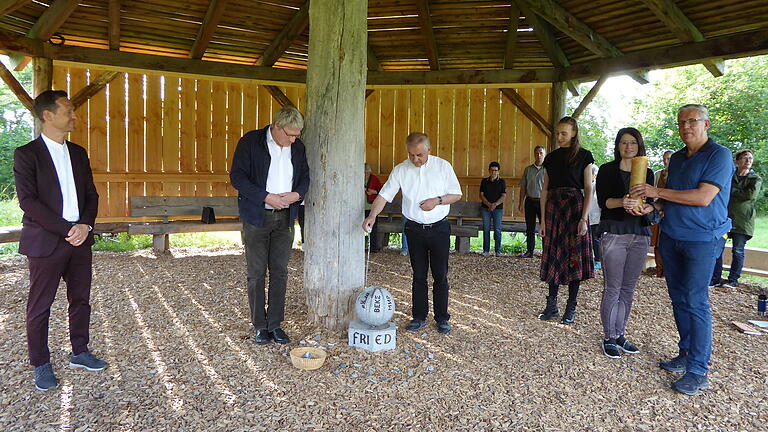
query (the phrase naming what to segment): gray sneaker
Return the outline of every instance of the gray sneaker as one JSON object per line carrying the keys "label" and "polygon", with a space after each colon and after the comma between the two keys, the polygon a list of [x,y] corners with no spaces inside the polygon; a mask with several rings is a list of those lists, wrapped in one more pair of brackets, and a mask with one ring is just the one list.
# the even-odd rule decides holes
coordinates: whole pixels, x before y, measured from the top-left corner
{"label": "gray sneaker", "polygon": [[58,383],[56,378],[53,372],[52,366],[50,362],[43,365],[35,367],[34,373],[36,389],[40,391],[46,391],[52,388],[57,387]]}
{"label": "gray sneaker", "polygon": [[670,372],[681,373],[685,373],[687,364],[687,354],[682,353],[668,361],[664,361],[659,363],[659,367]]}
{"label": "gray sneaker", "polygon": [[104,361],[97,358],[92,354],[88,351],[86,351],[77,355],[71,355],[69,366],[71,368],[79,368],[84,369],[91,372],[95,372],[100,371],[106,368],[108,364]]}

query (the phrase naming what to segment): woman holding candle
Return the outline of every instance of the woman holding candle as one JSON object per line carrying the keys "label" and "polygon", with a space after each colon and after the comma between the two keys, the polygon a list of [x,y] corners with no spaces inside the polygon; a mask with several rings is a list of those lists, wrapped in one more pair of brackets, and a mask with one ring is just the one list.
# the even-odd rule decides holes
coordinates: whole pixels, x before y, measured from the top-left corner
{"label": "woman holding candle", "polygon": [[643,216],[656,210],[651,204],[632,197],[627,193],[631,185],[645,183],[654,185],[654,174],[647,166],[647,159],[642,136],[636,128],[621,128],[615,138],[614,160],[601,166],[597,178],[596,186],[598,203],[601,209],[600,232],[604,233],[601,240],[602,258],[604,277],[604,289],[600,309],[604,333],[603,352],[608,358],[621,358],[621,352],[635,354],[640,350],[625,338],[624,333],[632,304],[635,287],[644,266],[649,245],[650,233],[647,223],[643,221]]}
{"label": "woman holding candle", "polygon": [[581,148],[578,136],[578,125],[574,118],[566,116],[559,121],[556,127],[556,137],[559,148],[548,154],[543,163],[545,168],[544,179],[540,202],[543,219],[540,225],[539,233],[543,240],[543,248],[540,275],[541,280],[548,283],[549,289],[546,307],[538,317],[543,320],[550,320],[559,314],[557,299],[559,285],[569,285],[569,295],[565,311],[560,322],[571,325],[575,319],[578,292],[581,281],[594,277],[594,267],[589,229],[588,214],[592,197],[592,165],[594,161],[592,154],[588,150]]}

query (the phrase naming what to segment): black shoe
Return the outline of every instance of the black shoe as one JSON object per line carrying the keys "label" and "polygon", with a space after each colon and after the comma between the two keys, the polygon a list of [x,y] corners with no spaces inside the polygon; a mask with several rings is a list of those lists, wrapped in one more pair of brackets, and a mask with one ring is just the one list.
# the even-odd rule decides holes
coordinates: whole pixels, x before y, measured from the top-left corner
{"label": "black shoe", "polygon": [[628,341],[623,335],[616,339],[616,344],[618,348],[625,353],[632,354],[638,354],[640,351],[638,347],[633,344],[629,341]]}
{"label": "black shoe", "polygon": [[561,324],[567,324],[569,325],[574,323],[575,319],[576,308],[577,302],[568,302],[564,313],[561,320]]}
{"label": "black shoe", "polygon": [[271,337],[270,332],[266,329],[260,329],[256,331],[255,339],[254,340],[255,344],[260,345],[265,345],[270,343],[271,341]]}
{"label": "black shoe", "polygon": [[532,258],[533,256],[533,252],[531,251],[529,251],[521,255],[521,258]]}
{"label": "black shoe", "polygon": [[290,342],[289,336],[279,327],[272,330],[269,332],[272,338],[276,343],[281,344],[286,344]]}
{"label": "black shoe", "polygon": [[659,367],[670,372],[679,373],[685,373],[687,366],[687,354],[684,352],[680,352],[680,354],[668,361],[664,361],[659,363]]}
{"label": "black shoe", "polygon": [[538,318],[542,320],[547,321],[559,315],[559,310],[557,306],[557,298],[553,296],[547,296],[547,303],[545,308],[542,313],[538,315]]}
{"label": "black shoe", "polygon": [[700,390],[706,390],[710,389],[707,376],[695,374],[687,371],[680,379],[672,383],[672,388],[681,393],[691,396],[698,395]]}
{"label": "black shoe", "polygon": [[34,371],[34,377],[36,389],[40,391],[46,391],[50,389],[54,388],[59,384],[55,376],[50,362],[46,363],[46,364],[36,367]]}
{"label": "black shoe", "polygon": [[608,340],[604,340],[602,345],[603,347],[603,352],[606,357],[614,359],[621,359],[621,354],[619,350],[619,347],[615,344],[615,340],[610,339]]}
{"label": "black shoe", "polygon": [[410,321],[410,323],[406,326],[406,330],[409,331],[414,332],[418,331],[426,326],[426,321],[424,320],[420,320],[414,319]]}
{"label": "black shoe", "polygon": [[441,321],[437,323],[437,329],[439,333],[444,334],[450,334],[452,332],[452,328],[448,321]]}

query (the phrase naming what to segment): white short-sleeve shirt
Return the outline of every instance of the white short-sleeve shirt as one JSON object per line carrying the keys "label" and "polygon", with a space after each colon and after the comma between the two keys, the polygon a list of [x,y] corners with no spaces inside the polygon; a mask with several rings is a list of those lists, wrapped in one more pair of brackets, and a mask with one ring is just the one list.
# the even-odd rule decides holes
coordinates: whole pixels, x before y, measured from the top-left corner
{"label": "white short-sleeve shirt", "polygon": [[403,216],[410,220],[423,224],[428,224],[438,222],[447,216],[450,210],[449,205],[439,205],[430,211],[423,211],[420,207],[420,203],[427,199],[450,194],[462,195],[461,187],[450,163],[442,158],[430,155],[426,163],[419,167],[414,166],[409,159],[397,165],[391,173],[379,194],[390,203],[401,189],[403,195],[402,208]]}

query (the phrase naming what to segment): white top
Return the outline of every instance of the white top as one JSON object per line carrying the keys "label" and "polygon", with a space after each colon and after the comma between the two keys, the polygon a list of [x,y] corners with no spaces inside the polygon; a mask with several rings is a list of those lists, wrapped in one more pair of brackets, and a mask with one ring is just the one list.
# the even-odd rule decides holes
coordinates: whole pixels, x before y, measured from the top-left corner
{"label": "white top", "polygon": [[53,161],[61,190],[63,206],[62,211],[62,217],[69,222],[76,222],[80,220],[77,194],[75,186],[71,161],[67,145],[58,143],[43,134],[40,134],[43,140]]}
{"label": "white top", "polygon": [[596,191],[596,183],[592,181],[592,199],[590,207],[588,214],[589,224],[591,225],[595,225],[599,224],[601,216],[601,210],[599,206]]}
{"label": "white top", "polygon": [[[267,131],[267,144],[269,153],[271,158],[266,185],[266,192],[274,194],[288,193],[292,191],[293,175],[293,167],[291,159],[291,147],[280,147],[274,140],[272,136],[270,127]],[[272,209],[272,207],[265,203],[265,208]]]}
{"label": "white top", "polygon": [[448,215],[450,205],[439,205],[430,211],[423,211],[420,207],[420,203],[427,199],[450,194],[462,195],[461,187],[450,163],[436,156],[429,155],[426,163],[420,167],[416,167],[409,159],[397,165],[391,173],[379,194],[389,202],[393,200],[398,191],[402,190],[403,197],[402,204],[402,210],[403,216],[410,220],[423,224],[428,224],[440,221]]}

